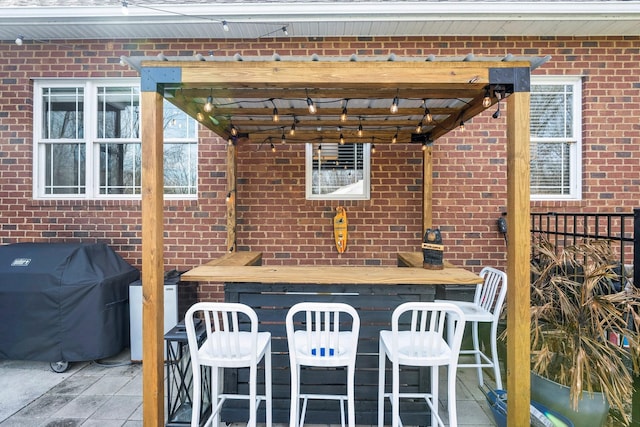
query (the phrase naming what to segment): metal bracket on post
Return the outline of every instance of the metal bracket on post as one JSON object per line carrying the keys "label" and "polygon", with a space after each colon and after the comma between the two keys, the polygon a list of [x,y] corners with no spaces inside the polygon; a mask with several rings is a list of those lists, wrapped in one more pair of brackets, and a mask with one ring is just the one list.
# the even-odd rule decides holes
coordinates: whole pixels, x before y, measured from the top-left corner
{"label": "metal bracket on post", "polygon": [[489,68],[489,85],[503,85],[509,89],[508,92],[530,92],[530,68],[526,67],[517,67],[513,68]]}

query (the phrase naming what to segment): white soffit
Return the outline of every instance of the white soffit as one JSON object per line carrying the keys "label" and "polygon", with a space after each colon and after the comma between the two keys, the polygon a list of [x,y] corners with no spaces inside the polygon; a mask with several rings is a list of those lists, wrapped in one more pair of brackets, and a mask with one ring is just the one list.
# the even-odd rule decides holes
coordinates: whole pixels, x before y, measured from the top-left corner
{"label": "white soffit", "polygon": [[[154,38],[191,38],[198,39],[217,38],[228,39],[273,37],[388,36],[435,36],[458,35],[499,36],[522,35],[556,36],[605,35],[640,35],[640,1],[420,1],[271,2],[267,3],[219,2],[215,4],[159,4],[129,0],[128,15],[123,15],[120,1],[114,0],[109,6],[31,7],[0,7],[0,40],[14,40],[18,34],[23,34],[26,40]],[[230,31],[224,31],[221,24],[222,20],[228,21]],[[286,27],[288,35],[283,34],[282,27]]]}

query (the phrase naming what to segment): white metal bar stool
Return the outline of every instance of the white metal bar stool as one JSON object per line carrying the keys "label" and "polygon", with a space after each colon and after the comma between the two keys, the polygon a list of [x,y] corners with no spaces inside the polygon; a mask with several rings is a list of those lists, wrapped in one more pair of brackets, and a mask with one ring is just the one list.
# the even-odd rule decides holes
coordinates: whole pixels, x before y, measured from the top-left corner
{"label": "white metal bar stool", "polygon": [[[269,332],[258,332],[258,319],[254,310],[243,304],[229,303],[201,302],[193,305],[184,316],[192,365],[194,391],[191,426],[198,427],[201,401],[201,365],[211,367],[211,390],[212,414],[205,424],[211,422],[214,427],[218,425],[220,411],[226,399],[249,399],[249,427],[256,427],[257,408],[263,399],[266,403],[266,426],[272,426],[271,356],[271,336]],[[222,375],[224,368],[242,368],[249,367],[249,395],[218,393],[218,378]],[[264,357],[265,395],[257,395],[257,374],[258,364]],[[207,338],[199,347],[196,335],[194,322],[196,318],[205,322]],[[248,322],[249,327],[243,327]]]}
{"label": "white metal bar stool", "polygon": [[[347,402],[348,423],[349,427],[355,427],[355,413],[354,380],[356,355],[360,324],[359,316],[353,307],[345,303],[303,302],[294,305],[288,312],[286,318],[286,326],[291,368],[291,394],[290,427],[298,427],[304,425],[305,416],[308,399],[327,399],[340,401],[342,427],[345,425],[344,402]],[[336,394],[321,394],[301,393],[300,376],[301,366],[326,367],[347,367],[346,395]],[[300,398],[303,402],[301,414],[299,410]],[[345,314],[342,320],[340,314]]]}
{"label": "white metal bar stool", "polygon": [[[460,349],[460,355],[471,355],[475,357],[475,363],[458,363],[458,368],[477,368],[479,385],[484,385],[483,368],[493,368],[497,390],[502,388],[501,374],[497,350],[497,332],[498,324],[507,291],[507,278],[505,273],[492,267],[484,267],[480,273],[484,280],[482,284],[477,285],[473,302],[450,300],[436,300],[454,304],[460,308],[466,316],[466,321],[472,324],[472,333],[473,349]],[[490,337],[491,357],[480,348],[478,333],[479,323],[490,323]]]}
{"label": "white metal bar stool", "polygon": [[[378,427],[384,426],[384,406],[385,396],[390,398],[392,410],[392,427],[401,426],[399,398],[424,399],[431,412],[431,426],[445,426],[438,412],[439,367],[447,365],[448,411],[450,426],[457,426],[456,397],[456,380],[458,353],[460,348],[465,322],[464,312],[453,304],[430,302],[408,302],[397,307],[392,314],[391,331],[385,330],[380,331],[379,354]],[[400,365],[430,367],[431,391],[418,393],[400,393]],[[385,392],[385,367],[387,358],[392,362],[392,393]],[[445,325],[447,316],[456,316],[458,321],[454,323],[453,339],[448,341],[444,337]]]}

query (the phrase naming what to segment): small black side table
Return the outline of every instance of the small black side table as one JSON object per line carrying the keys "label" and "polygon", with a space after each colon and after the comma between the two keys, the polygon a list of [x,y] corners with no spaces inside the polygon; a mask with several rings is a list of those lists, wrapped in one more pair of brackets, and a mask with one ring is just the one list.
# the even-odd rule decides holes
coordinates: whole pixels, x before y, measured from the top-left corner
{"label": "small black side table", "polygon": [[[167,356],[166,365],[167,403],[167,427],[190,426],[193,400],[192,385],[193,381],[190,355],[188,347],[188,340],[184,321],[182,321],[164,335]],[[202,426],[211,413],[210,390],[210,371],[208,367],[201,367],[202,385],[201,389],[202,401],[200,418]],[[206,338],[205,325],[201,322],[196,325],[196,334],[200,343]]]}

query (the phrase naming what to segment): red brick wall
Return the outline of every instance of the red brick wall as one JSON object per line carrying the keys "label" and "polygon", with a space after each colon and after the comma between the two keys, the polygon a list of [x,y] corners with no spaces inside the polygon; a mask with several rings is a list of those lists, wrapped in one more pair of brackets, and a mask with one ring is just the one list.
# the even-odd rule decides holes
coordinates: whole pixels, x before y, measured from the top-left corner
{"label": "red brick wall", "polygon": [[[140,266],[140,203],[135,201],[37,201],[32,198],[32,78],[136,77],[135,72],[119,65],[119,55],[191,55],[214,50],[216,55],[271,55],[275,50],[281,55],[377,55],[462,56],[471,52],[478,56],[502,56],[508,53],[531,56],[551,55],[552,59],[533,73],[537,75],[583,75],[583,200],[578,202],[532,202],[532,210],[632,211],[640,195],[639,154],[640,100],[637,68],[640,61],[640,37],[579,38],[561,37],[465,37],[437,38],[405,37],[401,38],[349,38],[219,41],[64,41],[52,43],[0,43],[2,63],[0,94],[0,244],[24,241],[106,241],[134,265]],[[341,203],[347,208],[350,226],[348,250],[341,256],[334,250],[331,221],[337,202],[304,200],[304,146],[277,146],[276,154],[254,143],[239,146],[238,201],[238,248],[264,252],[264,264],[325,264],[394,265],[396,251],[418,251],[421,239],[421,152],[418,146],[403,144],[378,146],[372,158],[371,200]],[[494,121],[489,113],[472,119],[464,132],[456,130],[434,143],[433,211],[434,225],[441,227],[448,261],[478,271],[483,264],[504,268],[506,246],[494,223],[506,208],[505,115]],[[199,200],[166,202],[165,216],[166,268],[187,269],[225,252],[225,142],[204,130],[200,131]],[[216,285],[204,289],[208,294],[221,291]]]}

